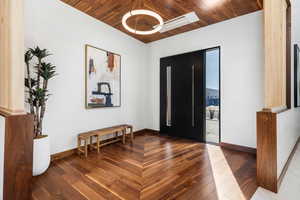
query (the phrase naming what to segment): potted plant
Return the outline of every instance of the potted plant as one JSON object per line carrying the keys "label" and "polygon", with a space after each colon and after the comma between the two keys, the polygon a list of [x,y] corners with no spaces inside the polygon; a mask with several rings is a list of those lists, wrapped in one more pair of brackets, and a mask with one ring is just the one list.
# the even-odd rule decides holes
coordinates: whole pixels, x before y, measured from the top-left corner
{"label": "potted plant", "polygon": [[56,67],[51,64],[44,61],[44,59],[50,55],[46,49],[41,49],[37,47],[33,49],[28,49],[25,54],[26,74],[25,81],[25,85],[27,92],[27,102],[29,106],[30,112],[34,117],[34,130],[33,163],[33,175],[36,176],[41,174],[45,172],[48,168],[50,164],[50,141],[49,136],[43,133],[43,121],[46,109],[46,103],[50,94],[49,95],[48,88],[48,83],[50,79],[56,76]]}
{"label": "potted plant", "polygon": [[216,109],[215,106],[209,106],[210,107],[207,107],[208,112],[209,110],[209,119],[212,119],[210,120],[214,119],[214,115],[216,110],[214,109]]}

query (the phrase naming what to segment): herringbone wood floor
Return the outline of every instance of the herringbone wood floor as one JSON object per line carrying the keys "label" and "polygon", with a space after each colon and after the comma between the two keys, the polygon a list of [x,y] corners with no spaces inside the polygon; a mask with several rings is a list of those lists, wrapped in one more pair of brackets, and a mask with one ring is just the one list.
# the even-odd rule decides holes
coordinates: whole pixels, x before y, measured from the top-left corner
{"label": "herringbone wood floor", "polygon": [[61,199],[76,200],[86,199],[95,200],[99,200],[103,199],[110,200],[136,200],[140,199],[147,200],[171,199],[196,200],[219,200],[223,199],[230,200],[237,200],[250,199],[256,189],[255,168],[255,156],[245,153],[222,149],[216,146],[197,143],[188,140],[178,139],[147,133],[136,136],[133,144],[127,143],[125,146],[120,143],[107,146],[101,149],[101,154],[91,153],[87,159],[79,157],[75,155],[52,163],[50,168],[45,174],[34,179],[32,198],[36,200]]}

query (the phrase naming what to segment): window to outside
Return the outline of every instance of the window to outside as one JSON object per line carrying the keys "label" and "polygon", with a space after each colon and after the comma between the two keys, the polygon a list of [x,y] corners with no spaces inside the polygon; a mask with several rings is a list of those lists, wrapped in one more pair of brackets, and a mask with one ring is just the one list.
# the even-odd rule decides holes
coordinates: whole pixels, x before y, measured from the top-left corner
{"label": "window to outside", "polygon": [[219,94],[220,86],[220,50],[221,49],[217,48],[216,49],[208,50],[206,53],[206,142],[219,143],[219,139],[220,135],[219,133],[220,127],[219,129],[220,123],[219,124],[220,118],[220,98]]}

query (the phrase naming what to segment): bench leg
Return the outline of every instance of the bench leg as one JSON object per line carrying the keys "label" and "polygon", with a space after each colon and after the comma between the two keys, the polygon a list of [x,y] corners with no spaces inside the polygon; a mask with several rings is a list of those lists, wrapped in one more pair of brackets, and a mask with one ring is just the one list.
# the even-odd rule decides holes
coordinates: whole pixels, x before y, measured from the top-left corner
{"label": "bench leg", "polygon": [[100,140],[98,135],[97,138],[97,153],[100,153]]}
{"label": "bench leg", "polygon": [[131,142],[133,142],[134,138],[133,129],[134,128],[130,127],[130,132],[131,138]]}
{"label": "bench leg", "polygon": [[89,148],[91,151],[93,149],[92,144],[93,146],[93,137],[91,135],[90,139],[90,143]]}
{"label": "bench leg", "polygon": [[80,155],[81,141],[81,139],[79,138],[77,138],[77,151],[78,155]]}
{"label": "bench leg", "polygon": [[123,137],[122,141],[124,145],[126,142],[126,137],[125,139],[126,135],[126,131],[124,130],[122,130]]}
{"label": "bench leg", "polygon": [[85,150],[85,157],[89,156],[88,155],[88,146],[87,142],[88,144],[88,139],[85,139],[85,143],[84,141],[85,145],[85,148],[84,146]]}

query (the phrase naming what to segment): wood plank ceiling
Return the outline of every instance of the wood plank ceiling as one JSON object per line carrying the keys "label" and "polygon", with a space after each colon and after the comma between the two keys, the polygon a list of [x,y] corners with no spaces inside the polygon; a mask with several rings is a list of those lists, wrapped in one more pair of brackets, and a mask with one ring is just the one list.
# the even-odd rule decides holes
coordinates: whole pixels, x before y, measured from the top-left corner
{"label": "wood plank ceiling", "polygon": [[[145,43],[147,43],[175,35],[226,20],[253,12],[257,11],[262,9],[263,0],[60,0],[79,10],[135,38]],[[187,25],[178,28],[164,33],[157,33],[150,35],[138,35],[128,32],[122,25],[122,18],[124,14],[133,9],[147,9],[159,13],[165,21],[169,20],[190,12],[195,11],[200,19],[200,21]],[[131,17],[128,21],[129,26],[135,27],[139,30],[151,30],[153,26],[157,24],[157,21],[150,17],[142,15],[137,17]]]}

